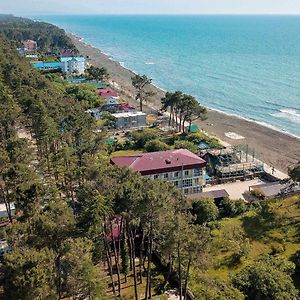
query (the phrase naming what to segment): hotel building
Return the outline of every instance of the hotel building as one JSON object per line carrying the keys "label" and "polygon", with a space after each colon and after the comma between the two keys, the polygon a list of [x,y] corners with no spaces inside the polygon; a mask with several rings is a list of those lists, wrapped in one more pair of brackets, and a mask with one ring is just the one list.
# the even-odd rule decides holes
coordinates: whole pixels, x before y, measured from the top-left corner
{"label": "hotel building", "polygon": [[139,154],[135,155],[111,157],[111,164],[121,167],[127,167],[132,170],[140,173],[142,176],[153,179],[159,179],[167,181],[171,183],[185,194],[191,194],[200,193],[205,185],[206,172],[205,171],[206,162],[195,154],[185,149],[181,149],[177,150],[173,150]]}

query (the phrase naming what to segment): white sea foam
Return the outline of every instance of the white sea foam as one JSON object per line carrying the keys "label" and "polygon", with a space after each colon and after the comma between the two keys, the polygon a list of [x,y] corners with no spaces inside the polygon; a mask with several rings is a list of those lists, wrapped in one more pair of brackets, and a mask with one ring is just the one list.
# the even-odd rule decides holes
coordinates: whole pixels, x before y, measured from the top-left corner
{"label": "white sea foam", "polygon": [[273,114],[272,115],[276,117],[288,119],[291,121],[295,123],[299,123],[300,125],[300,114],[297,110],[289,108],[284,108],[286,109],[280,109],[280,111]]}
{"label": "white sea foam", "polygon": [[273,130],[284,134],[294,138],[300,139],[300,136],[286,131],[285,129],[281,128],[278,127],[265,122],[256,120],[251,118],[244,117],[234,113],[229,113],[222,110],[221,110],[206,106],[208,109],[224,114],[228,116],[232,116],[237,118],[243,120],[250,122],[255,123]]}
{"label": "white sea foam", "polygon": [[157,63],[153,62],[145,62],[146,65],[155,65]]}

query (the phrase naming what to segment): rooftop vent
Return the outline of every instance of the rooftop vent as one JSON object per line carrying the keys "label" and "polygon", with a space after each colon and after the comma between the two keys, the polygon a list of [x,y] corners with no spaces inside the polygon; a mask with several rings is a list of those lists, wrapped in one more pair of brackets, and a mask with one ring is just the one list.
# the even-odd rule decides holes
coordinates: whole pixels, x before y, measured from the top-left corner
{"label": "rooftop vent", "polygon": [[165,160],[166,164],[171,164],[171,160],[167,159]]}

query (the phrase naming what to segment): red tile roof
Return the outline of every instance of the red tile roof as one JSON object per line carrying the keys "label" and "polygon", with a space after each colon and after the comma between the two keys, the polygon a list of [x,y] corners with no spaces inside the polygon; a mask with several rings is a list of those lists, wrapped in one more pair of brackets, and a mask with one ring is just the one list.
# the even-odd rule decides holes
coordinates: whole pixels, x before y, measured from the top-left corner
{"label": "red tile roof", "polygon": [[98,89],[97,91],[98,95],[99,95],[105,98],[116,97],[120,96],[118,94],[118,93],[110,89]]}
{"label": "red tile roof", "polygon": [[127,103],[122,103],[118,104],[118,109],[125,111],[135,110],[135,107],[134,107]]}
{"label": "red tile roof", "polygon": [[180,170],[183,168],[184,170],[196,168],[205,166],[206,162],[202,159],[188,150],[184,149],[177,150],[173,150],[148,153],[126,156],[122,156],[112,157],[110,161],[114,165],[121,167],[127,167],[135,171],[139,172],[143,175],[148,175],[160,173]]}

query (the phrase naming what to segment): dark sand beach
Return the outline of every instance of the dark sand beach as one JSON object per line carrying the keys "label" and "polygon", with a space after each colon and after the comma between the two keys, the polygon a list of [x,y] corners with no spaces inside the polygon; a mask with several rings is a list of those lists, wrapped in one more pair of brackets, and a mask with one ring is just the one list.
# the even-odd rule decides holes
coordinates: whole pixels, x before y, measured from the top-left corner
{"label": "dark sand beach", "polygon": [[[259,124],[212,110],[208,110],[208,120],[199,123],[200,127],[209,134],[217,137],[221,140],[232,145],[247,144],[252,148],[255,148],[256,152],[257,158],[283,172],[287,172],[288,167],[300,160],[300,139],[288,135]],[[121,66],[119,63],[112,60],[98,49],[86,44],[79,38],[73,35],[69,34],[81,54],[88,57],[89,63],[98,66],[102,66],[106,68],[110,75],[110,80],[114,82],[119,88],[125,92],[125,96],[131,97],[134,92],[131,83],[131,79],[133,72]],[[160,109],[160,100],[164,93],[163,91],[152,85],[150,89],[157,94],[148,102],[147,111]],[[227,132],[233,132],[245,138],[242,139],[233,139],[226,136]]]}

